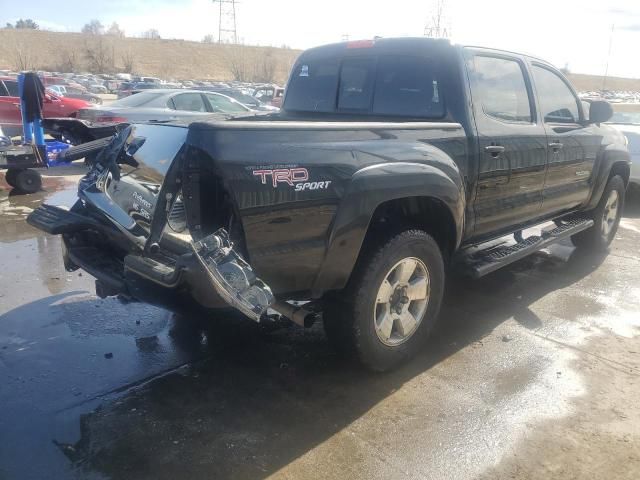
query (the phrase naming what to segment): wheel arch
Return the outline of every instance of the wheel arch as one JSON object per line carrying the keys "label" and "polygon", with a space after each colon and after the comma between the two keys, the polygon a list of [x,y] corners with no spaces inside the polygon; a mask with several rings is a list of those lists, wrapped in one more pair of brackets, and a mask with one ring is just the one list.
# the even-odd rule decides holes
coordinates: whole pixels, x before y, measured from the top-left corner
{"label": "wheel arch", "polygon": [[629,181],[630,175],[631,159],[629,153],[626,148],[615,144],[605,147],[600,160],[600,166],[597,170],[594,179],[592,193],[588,203],[584,208],[586,210],[591,210],[596,207],[609,180],[612,176],[617,174],[622,177],[626,188]]}
{"label": "wheel arch", "polygon": [[[390,226],[396,231],[402,228],[421,228],[432,234],[444,252],[452,253],[460,245],[464,224],[465,197],[463,178],[454,162],[446,162],[439,165],[398,162],[365,168],[355,174],[349,187],[341,201],[328,238],[326,254],[312,289],[312,295],[317,298],[327,291],[340,289],[345,286],[367,241],[380,230],[380,221],[389,217],[389,212],[403,214]],[[437,228],[438,222],[445,223]]]}

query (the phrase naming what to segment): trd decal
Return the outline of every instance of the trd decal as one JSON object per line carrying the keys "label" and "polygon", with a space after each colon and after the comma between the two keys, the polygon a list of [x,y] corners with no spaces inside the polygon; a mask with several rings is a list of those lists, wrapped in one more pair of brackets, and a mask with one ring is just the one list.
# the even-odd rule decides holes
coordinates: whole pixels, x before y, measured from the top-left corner
{"label": "trd decal", "polygon": [[277,187],[279,183],[286,183],[292,187],[295,183],[304,182],[308,180],[309,176],[306,168],[290,168],[292,169],[258,170],[253,170],[253,176],[260,176],[262,184],[267,184],[267,177],[270,177],[273,187]]}
{"label": "trd decal", "polygon": [[309,178],[309,173],[306,168],[298,167],[293,168],[263,169],[253,170],[253,175],[260,177],[261,182],[264,186],[270,182],[275,189],[279,184],[284,183],[295,187],[295,191],[298,192],[309,190],[314,190],[327,189],[332,181],[324,181],[308,182]]}

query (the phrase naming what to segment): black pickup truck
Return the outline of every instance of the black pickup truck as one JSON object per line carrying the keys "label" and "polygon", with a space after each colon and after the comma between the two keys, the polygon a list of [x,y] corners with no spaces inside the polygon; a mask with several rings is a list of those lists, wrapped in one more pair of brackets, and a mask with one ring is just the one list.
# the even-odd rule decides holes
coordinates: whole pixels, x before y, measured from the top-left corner
{"label": "black pickup truck", "polygon": [[[214,118],[187,124],[135,124],[121,131],[99,154],[91,171],[79,182],[79,201],[69,211],[46,204],[34,211],[27,220],[42,230],[63,236],[65,265],[70,271],[80,267],[95,276],[98,296],[121,295],[174,308],[196,304],[211,309],[232,306],[259,322],[270,308],[305,326],[321,313],[327,336],[339,346],[355,352],[363,363],[376,370],[387,370],[419,350],[437,318],[448,269],[456,267],[477,278],[567,236],[580,248],[606,249],[617,231],[631,166],[623,135],[604,124],[613,113],[608,102],[581,103],[571,85],[557,69],[542,60],[510,52],[452,45],[442,40],[405,38],[341,43],[307,50],[298,58],[290,76],[281,113],[234,119]],[[547,222],[539,233],[523,237],[522,230]]]}

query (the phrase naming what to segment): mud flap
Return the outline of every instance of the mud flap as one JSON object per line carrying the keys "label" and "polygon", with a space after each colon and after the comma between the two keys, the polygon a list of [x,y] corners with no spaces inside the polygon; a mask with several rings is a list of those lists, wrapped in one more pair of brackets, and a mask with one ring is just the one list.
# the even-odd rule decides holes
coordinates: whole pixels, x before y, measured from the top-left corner
{"label": "mud flap", "polygon": [[261,317],[275,300],[270,288],[255,275],[250,265],[241,258],[233,249],[233,245],[229,238],[228,234],[223,228],[197,241],[192,241],[191,245],[196,256],[201,264],[207,272],[213,286],[219,295],[230,305],[236,308],[249,317],[259,322]]}

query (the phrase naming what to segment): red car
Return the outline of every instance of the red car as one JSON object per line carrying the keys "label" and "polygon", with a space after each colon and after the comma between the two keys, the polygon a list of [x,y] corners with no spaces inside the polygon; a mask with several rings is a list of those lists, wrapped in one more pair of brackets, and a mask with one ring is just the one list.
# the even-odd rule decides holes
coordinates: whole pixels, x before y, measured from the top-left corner
{"label": "red car", "polygon": [[[7,136],[17,136],[22,134],[22,122],[17,80],[11,77],[0,77],[0,127]],[[88,102],[83,100],[59,97],[50,93],[46,93],[43,109],[43,118],[75,117],[78,110],[82,108],[86,108],[92,105]]]}

